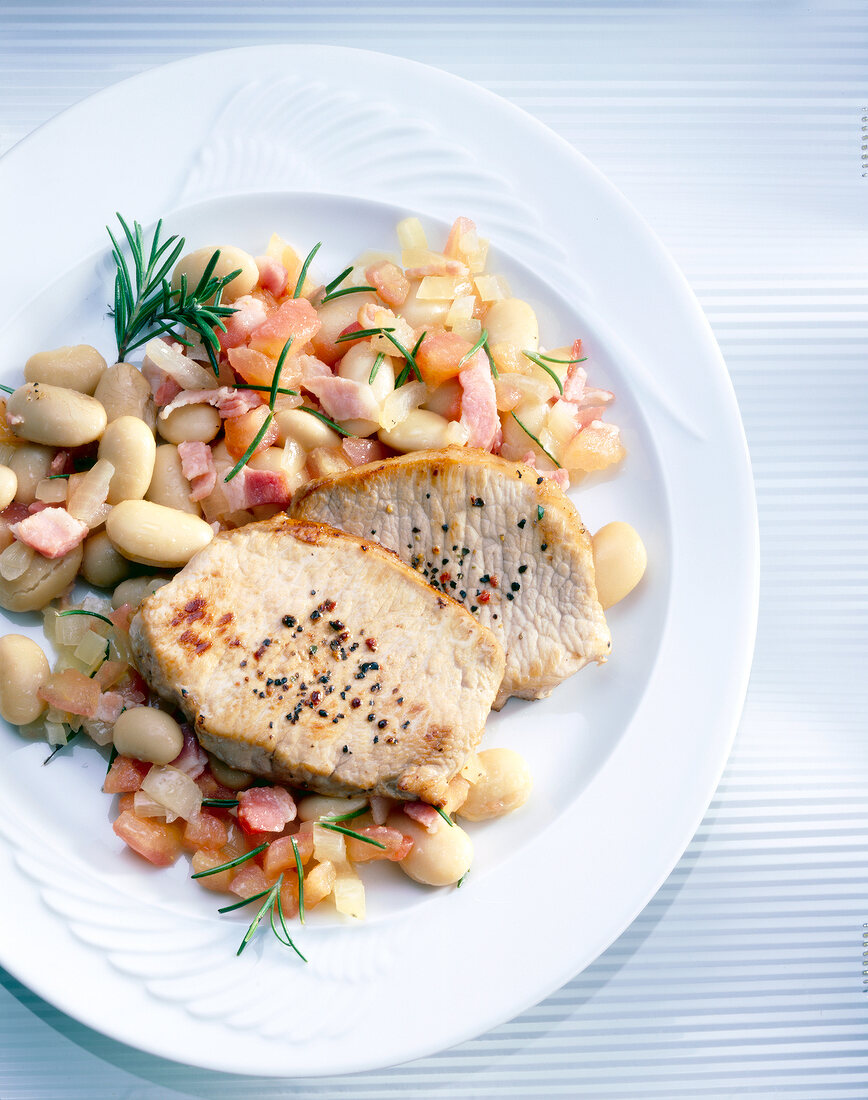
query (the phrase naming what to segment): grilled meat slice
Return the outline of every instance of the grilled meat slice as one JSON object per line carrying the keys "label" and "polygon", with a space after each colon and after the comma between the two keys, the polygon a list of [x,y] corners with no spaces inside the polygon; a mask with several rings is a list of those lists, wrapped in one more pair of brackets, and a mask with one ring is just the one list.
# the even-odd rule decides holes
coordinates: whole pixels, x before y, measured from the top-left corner
{"label": "grilled meat slice", "polygon": [[202,746],[232,766],[330,794],[372,793],[407,799],[442,802],[446,785],[478,743],[503,672],[503,652],[492,634],[457,603],[432,591],[416,573],[378,544],[324,526],[280,516],[218,536],[176,576],[143,604],[130,630],[141,673],[162,696],[175,701],[190,719]]}
{"label": "grilled meat slice", "polygon": [[359,467],[309,483],[292,500],[291,515],[324,522],[351,533],[375,538],[411,565],[433,587],[463,602],[479,622],[491,628],[506,650],[506,672],[494,707],[499,709],[510,695],[539,699],[590,661],[605,662],[611,648],[610,634],[596,593],[591,541],[574,506],[558,486],[529,467],[477,450],[450,448],[444,451],[419,452]]}

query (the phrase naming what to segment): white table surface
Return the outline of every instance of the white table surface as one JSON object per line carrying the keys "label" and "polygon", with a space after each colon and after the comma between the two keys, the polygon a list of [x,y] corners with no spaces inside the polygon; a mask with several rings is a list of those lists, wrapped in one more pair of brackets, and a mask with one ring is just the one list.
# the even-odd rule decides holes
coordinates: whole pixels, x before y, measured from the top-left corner
{"label": "white table surface", "polygon": [[868,742],[866,735],[868,366],[868,7],[867,3],[635,2],[604,0],[372,4],[361,0],[108,3],[0,0],[0,154],[57,112],[127,75],[201,51],[270,42],[322,42],[376,49],[433,64],[487,86],[537,116],[591,158],[635,204],[678,260],[708,313],[735,383],[754,463],[763,547],[763,580],[757,648],[748,700],[731,761],[694,841],[659,893],[630,928],[596,963],[540,1005],[500,1028],[438,1056],[384,1072],[303,1082],[229,1077],[167,1063],[115,1043],[65,1017],[0,970],[0,1100],[297,1097],[802,1097],[812,1100],[868,1097]]}

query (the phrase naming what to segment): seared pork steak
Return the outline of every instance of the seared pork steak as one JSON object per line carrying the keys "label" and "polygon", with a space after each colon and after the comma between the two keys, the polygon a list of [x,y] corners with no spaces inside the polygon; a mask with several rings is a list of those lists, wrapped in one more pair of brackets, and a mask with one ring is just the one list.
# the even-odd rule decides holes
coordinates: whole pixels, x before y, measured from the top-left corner
{"label": "seared pork steak", "polygon": [[141,673],[161,695],[175,701],[191,720],[202,746],[235,767],[330,794],[370,793],[439,803],[448,782],[478,743],[503,674],[504,655],[494,636],[459,604],[433,591],[414,571],[376,543],[325,526],[280,516],[217,536],[174,579],[145,601],[130,630]]}
{"label": "seared pork steak", "polygon": [[495,706],[500,708],[510,695],[536,699],[550,694],[553,687],[591,661],[605,662],[611,648],[610,634],[596,592],[590,539],[574,506],[558,486],[529,467],[477,450],[450,448],[444,451],[419,452],[359,467],[308,483],[292,500],[291,515],[323,522],[357,535],[374,538],[400,556],[435,588],[463,602],[477,620],[490,628],[506,650],[506,670]]}

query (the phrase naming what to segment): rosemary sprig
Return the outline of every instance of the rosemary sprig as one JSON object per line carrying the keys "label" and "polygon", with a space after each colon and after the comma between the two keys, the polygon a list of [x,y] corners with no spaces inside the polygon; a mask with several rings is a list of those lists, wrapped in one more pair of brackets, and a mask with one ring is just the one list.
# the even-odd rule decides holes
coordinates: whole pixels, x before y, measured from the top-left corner
{"label": "rosemary sprig", "polygon": [[434,808],[440,816],[450,827],[454,827],[455,823],[443,809],[435,806]]}
{"label": "rosemary sprig", "polygon": [[161,244],[162,219],[157,224],[148,250],[141,225],[134,221],[132,231],[123,218],[117,214],[133,260],[134,274],[130,269],[118,239],[107,226],[112,246],[112,254],[117,268],[113,309],[119,361],[123,361],[128,353],[143,345],[155,334],[172,333],[174,338],[189,346],[189,341],[172,330],[179,325],[191,329],[199,335],[206,350],[214,373],[218,373],[217,357],[220,349],[215,327],[225,331],[224,318],[236,312],[235,308],[221,303],[222,290],[240,273],[239,269],[219,278],[214,273],[219,256],[219,250],[212,255],[195,288],[191,291],[184,276],[179,289],[172,291],[167,277],[183,251],[185,239],[174,235]]}
{"label": "rosemary sprig", "polygon": [[71,476],[67,472],[66,474],[48,475],[46,479],[47,480],[63,479],[67,479]]}
{"label": "rosemary sprig", "polygon": [[337,287],[351,274],[354,269],[354,265],[350,265],[334,279],[330,283],[326,284],[324,288],[327,295],[333,291]]}
{"label": "rosemary sprig", "polygon": [[469,871],[466,871],[456,883],[456,888],[460,888],[469,874]]}
{"label": "rosemary sprig", "polygon": [[273,412],[276,398],[279,388],[280,377],[287,357],[293,343],[294,338],[291,334],[283,347],[277,361],[274,371],[268,404],[271,411]]}
{"label": "rosemary sprig", "polygon": [[341,427],[335,422],[319,411],[308,406],[301,405],[298,410],[314,416],[341,435],[349,437],[351,433]]}
{"label": "rosemary sprig", "polygon": [[239,957],[254,935],[263,917],[273,906],[277,897],[279,897],[280,886],[282,885],[283,875],[281,874],[273,887],[269,890],[266,898],[250,925],[236,953]]}
{"label": "rosemary sprig", "polygon": [[203,798],[201,804],[204,806],[232,808],[236,807],[239,803],[237,799]]}
{"label": "rosemary sprig", "polygon": [[570,365],[580,363],[586,361],[588,357],[584,357],[575,359],[562,359],[554,357],[541,353],[537,353],[540,358],[552,363],[556,363],[566,365]]}
{"label": "rosemary sprig", "polygon": [[43,766],[47,765],[59,752],[73,742],[79,735],[80,731],[79,730],[68,733],[66,743],[55,746],[43,762]]}
{"label": "rosemary sprig", "polygon": [[[416,371],[417,378],[421,381],[421,377],[418,369],[415,365],[415,358],[423,341],[427,335],[427,331],[423,331],[417,340],[410,354]],[[409,359],[396,380],[395,387],[397,389],[405,383],[409,375],[411,364]]]}
{"label": "rosemary sprig", "polygon": [[224,482],[228,483],[235,477],[246,464],[255,452],[265,435],[273,419],[273,413],[269,412],[247,449],[239,460],[229,473],[224,478]]}
{"label": "rosemary sprig", "polygon": [[[272,929],[277,939],[286,946],[290,947],[304,962],[308,961],[295,944],[290,935],[287,927],[282,904],[282,899],[279,890],[277,894],[276,906],[272,908],[271,917],[271,923]],[[277,929],[274,922],[274,910],[276,907],[283,931],[287,939],[282,938]]]}
{"label": "rosemary sprig", "polygon": [[379,369],[385,358],[385,354],[381,352],[377,354],[369,376],[369,385],[372,384],[377,374]]}
{"label": "rosemary sprig", "polygon": [[[564,393],[562,382],[555,371],[538,355],[523,349],[522,354],[529,360],[545,371],[554,381],[561,395]],[[556,360],[550,360],[553,362],[559,362]]]}
{"label": "rosemary sprig", "polygon": [[[245,383],[236,383],[234,389],[256,391],[272,393],[272,386],[261,385]],[[298,396],[298,391],[292,389],[282,388],[278,387],[275,391],[276,394],[281,394],[291,396]]]}
{"label": "rosemary sprig", "polygon": [[311,263],[323,242],[318,242],[310,251],[302,265],[299,275],[292,297],[296,299],[300,297],[307,274],[309,268]]}
{"label": "rosemary sprig", "polygon": [[225,906],[218,909],[218,913],[222,915],[229,912],[235,911],[251,903],[264,897],[271,892],[271,886],[264,890],[234,903]]}
{"label": "rosemary sprig", "polygon": [[70,609],[56,613],[58,617],[62,617],[78,615],[93,617],[113,627],[115,625],[110,618],[99,613],[84,609]]}
{"label": "rosemary sprig", "polygon": [[107,766],[106,775],[107,777],[111,769],[113,764],[115,760],[119,754],[114,744],[112,744]]}
{"label": "rosemary sprig", "polygon": [[321,300],[320,305],[336,299],[343,296],[364,292],[372,292],[376,293],[376,288],[366,285],[357,286],[344,288],[327,293]]}
{"label": "rosemary sprig", "polygon": [[546,449],[537,436],[532,433],[512,411],[510,414],[523,430],[540,448],[547,457],[554,463],[557,468],[562,468],[561,463]]}
{"label": "rosemary sprig", "polygon": [[338,815],[328,817],[320,820],[320,824],[326,821],[332,823],[339,823],[357,818],[368,812],[369,807],[366,805],[353,811]]}
{"label": "rosemary sprig", "polygon": [[[477,353],[481,349],[486,347],[488,339],[488,333],[486,329],[483,329],[480,336],[474,345],[470,349],[461,359],[458,365],[460,367]],[[489,357],[490,360],[490,352]]]}
{"label": "rosemary sprig", "polygon": [[302,864],[298,847],[295,837],[291,837],[291,841],[294,853],[298,879],[299,897],[299,913],[300,923],[304,924],[305,920],[304,901],[304,877]]}
{"label": "rosemary sprig", "polygon": [[11,394],[15,391],[10,387],[9,387],[4,384],[0,384],[0,390],[9,394]]}
{"label": "rosemary sprig", "polygon": [[335,339],[335,343],[343,342],[384,335],[394,332],[394,327],[382,328],[364,329],[345,333],[340,335]]}
{"label": "rosemary sprig", "polygon": [[327,821],[321,820],[319,823],[322,827],[342,834],[349,837],[359,840],[385,850],[386,846],[380,842],[337,824]]}
{"label": "rosemary sprig", "polygon": [[497,368],[491,351],[488,342],[486,333],[486,340],[483,345],[484,350],[488,359],[492,375],[496,381],[499,377],[499,372]]}
{"label": "rosemary sprig", "polygon": [[266,842],[261,845],[238,857],[214,868],[195,873],[190,877],[196,879],[220,873],[233,868],[249,860],[268,848],[271,842]]}

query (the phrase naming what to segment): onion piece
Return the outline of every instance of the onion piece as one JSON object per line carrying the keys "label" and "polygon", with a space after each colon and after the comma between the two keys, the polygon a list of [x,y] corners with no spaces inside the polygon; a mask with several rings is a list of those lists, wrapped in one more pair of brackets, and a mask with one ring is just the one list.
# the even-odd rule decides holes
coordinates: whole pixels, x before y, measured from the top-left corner
{"label": "onion piece", "polygon": [[416,300],[453,301],[460,296],[465,296],[473,290],[469,280],[460,276],[440,276],[430,275],[422,278],[416,293]]}
{"label": "onion piece", "polygon": [[35,551],[30,547],[16,540],[0,554],[0,574],[6,581],[14,581],[23,575],[30,566],[35,555]]}
{"label": "onion piece", "polygon": [[172,378],[184,389],[214,389],[215,380],[213,372],[182,353],[177,346],[172,346],[159,338],[154,338],[145,345],[145,354],[148,359]]}
{"label": "onion piece", "polygon": [[474,281],[477,291],[482,301],[487,302],[506,299],[511,297],[511,291],[505,278],[497,275],[476,275]]}
{"label": "onion piece", "polygon": [[333,889],[334,903],[338,912],[360,920],[364,920],[366,911],[364,886],[362,881],[351,867],[343,868],[338,867]]}
{"label": "onion piece", "polygon": [[313,825],[314,857],[318,862],[330,862],[341,868],[347,864],[347,857],[345,839],[344,835],[333,830],[325,828],[319,823]]}
{"label": "onion piece", "polygon": [[68,487],[66,478],[45,478],[38,482],[35,492],[36,499],[44,503],[51,504],[59,504],[66,500]]}
{"label": "onion piece", "polygon": [[400,221],[397,226],[397,237],[402,250],[419,249],[427,250],[428,246],[427,236],[418,217],[409,217]]}
{"label": "onion piece", "polygon": [[457,324],[471,320],[476,303],[475,295],[471,294],[461,294],[455,298],[446,316],[445,321],[447,328],[452,328]]}
{"label": "onion piece", "polygon": [[133,800],[133,809],[136,816],[144,818],[160,818],[170,823],[176,819],[178,815],[168,809],[149,794],[143,788],[135,792]]}
{"label": "onion piece", "polygon": [[73,475],[69,478],[69,486],[67,500],[67,510],[69,514],[93,529],[101,525],[105,520],[110,510],[107,500],[111,480],[115,472],[115,466],[107,460],[101,459],[85,474]]}
{"label": "onion piece", "polygon": [[474,345],[481,335],[482,329],[481,321],[477,318],[471,318],[467,320],[459,321],[453,325],[452,329],[453,333],[463,338]]}
{"label": "onion piece", "polygon": [[[88,629],[74,651],[74,655],[83,665],[87,673],[95,672],[105,659],[107,648],[106,638],[92,629]],[[82,616],[85,620],[87,622],[87,617]]]}
{"label": "onion piece", "polygon": [[142,789],[156,801],[178,817],[188,820],[201,809],[202,793],[195,781],[178,769],[169,765],[152,767],[142,783]]}
{"label": "onion piece", "polygon": [[410,412],[417,408],[425,401],[428,394],[427,388],[422,382],[411,382],[394,391],[386,397],[382,405],[379,419],[379,423],[382,428],[389,431],[406,419]]}

